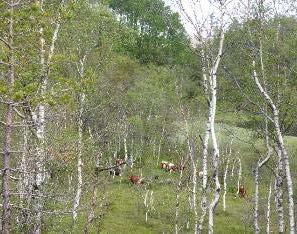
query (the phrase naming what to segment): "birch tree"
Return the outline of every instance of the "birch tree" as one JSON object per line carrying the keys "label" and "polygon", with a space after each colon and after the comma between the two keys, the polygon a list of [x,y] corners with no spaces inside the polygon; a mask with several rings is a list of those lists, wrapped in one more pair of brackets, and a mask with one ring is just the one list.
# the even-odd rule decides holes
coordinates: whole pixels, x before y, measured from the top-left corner
{"label": "birch tree", "polygon": [[[34,217],[35,217],[34,226],[32,232],[37,233],[41,233],[41,226],[42,218],[44,189],[43,188],[46,179],[45,156],[45,129],[46,107],[46,102],[40,102],[37,106],[35,111],[32,112],[32,118],[35,124],[36,128],[37,145],[36,146],[36,166],[34,182],[34,198],[33,209],[35,214]],[[60,29],[61,24],[60,20],[60,15],[58,15],[54,22],[54,28],[53,32],[49,41],[46,41],[44,34],[45,29],[42,25],[39,30],[40,37],[39,39],[40,45],[39,52],[40,62],[41,86],[39,91],[41,99],[45,100],[45,96],[48,89],[49,77],[50,71],[50,67],[55,50],[56,41],[57,41]],[[40,9],[40,13],[44,14],[44,4],[43,0],[36,1],[36,3]]]}
{"label": "birch tree", "polygon": [[[253,67],[252,77],[253,81],[254,81],[259,93],[264,100],[266,105],[270,106],[271,112],[271,117],[267,115],[266,116],[272,123],[274,127],[276,142],[278,148],[281,153],[284,164],[285,170],[285,174],[287,182],[288,199],[289,221],[289,227],[290,233],[295,233],[294,205],[293,184],[291,173],[289,157],[286,147],[284,143],[284,139],[280,124],[279,113],[279,109],[265,87],[265,83],[266,73],[263,54],[263,42],[261,37],[258,38],[259,46],[259,53],[254,54],[254,59],[252,62],[252,69]],[[263,8],[265,7],[261,1],[258,6],[259,12],[259,16],[260,24],[263,23],[264,18],[263,14]],[[262,84],[259,80],[256,64],[256,57],[258,57],[260,61],[260,69],[262,76]]]}
{"label": "birch tree", "polygon": [[[271,148],[278,148],[274,151],[281,157],[277,160],[275,187],[275,197],[278,216],[278,229],[284,231],[283,223],[282,193],[281,189],[282,179],[277,169],[283,167],[287,183],[289,216],[290,233],[295,231],[294,216],[294,207],[293,184],[291,172],[289,156],[284,140],[284,136],[288,128],[288,118],[291,114],[292,107],[289,103],[293,103],[295,99],[291,94],[294,89],[294,84],[289,82],[292,80],[291,72],[294,66],[291,62],[292,54],[296,54],[287,45],[291,44],[292,36],[296,30],[295,19],[291,18],[287,10],[285,5],[284,8],[274,9],[275,6],[279,6],[277,0],[273,6],[270,1],[248,1],[248,5],[242,4],[245,14],[245,21],[241,24],[242,28],[238,32],[242,33],[238,36],[235,45],[240,53],[239,57],[233,55],[232,63],[234,64],[241,58],[240,66],[247,69],[232,69],[234,82],[243,99],[248,103],[247,108],[253,116],[255,108],[258,114],[262,115],[266,126],[269,126],[267,135],[267,127],[261,129],[261,136],[270,136],[269,143]],[[254,225],[256,231],[258,229],[257,225]],[[256,164],[261,165],[260,160]],[[255,174],[258,174],[255,168]],[[259,216],[254,213],[255,217]],[[290,83],[290,88],[287,84]],[[292,101],[285,101],[290,99]]]}
{"label": "birch tree", "polygon": [[[294,195],[293,185],[290,166],[289,157],[287,150],[284,143],[283,135],[281,131],[279,120],[279,111],[277,107],[274,103],[270,96],[264,89],[258,78],[257,73],[254,69],[253,76],[253,78],[257,86],[260,93],[272,110],[272,116],[271,120],[274,126],[274,127],[276,134],[276,139],[277,145],[282,155],[283,163],[284,161],[285,172],[287,183],[288,195],[289,217],[289,221],[290,233],[295,233],[294,209],[294,202],[293,193]],[[253,61],[253,67],[255,67],[255,61]]]}
{"label": "birch tree", "polygon": [[[218,29],[219,33],[218,46],[214,50],[216,50],[213,61],[210,60],[211,54],[208,54],[207,47],[208,40],[213,36],[212,31],[214,26],[212,21],[210,15],[206,16],[205,18],[199,19],[197,14],[202,13],[204,15],[201,11],[201,4],[194,1],[190,1],[193,7],[193,14],[188,12],[187,11],[184,6],[183,1],[179,0],[175,1],[181,12],[192,26],[195,31],[195,39],[197,40],[198,48],[201,49],[202,65],[202,80],[206,98],[208,105],[208,116],[205,125],[205,133],[202,142],[203,151],[202,154],[202,170],[203,174],[202,191],[201,206],[202,214],[199,220],[198,230],[194,233],[202,232],[204,219],[208,208],[209,215],[208,218],[208,229],[209,233],[213,233],[213,229],[214,221],[213,223],[214,212],[220,197],[221,186],[219,180],[219,150],[215,128],[215,120],[217,101],[217,73],[223,52],[225,34],[224,23],[225,2],[221,0],[218,4],[219,12],[220,12]],[[215,189],[214,196],[207,207],[207,197],[206,193],[208,172],[208,147],[210,138],[211,138],[213,149],[212,155],[213,175],[213,179],[215,183]],[[206,22],[209,20],[210,27],[207,28]]]}
{"label": "birch tree", "polygon": [[[71,81],[68,84],[68,92],[76,99],[77,114],[76,112],[77,120],[76,126],[77,134],[76,175],[76,191],[73,199],[72,212],[72,219],[75,226],[79,215],[78,211],[81,200],[83,189],[85,182],[83,169],[84,159],[86,149],[84,145],[84,130],[87,126],[91,127],[90,122],[86,122],[87,116],[93,114],[90,110],[90,105],[89,101],[95,89],[99,75],[106,63],[111,53],[112,44],[106,44],[106,39],[114,33],[113,23],[108,12],[105,18],[98,13],[104,10],[99,7],[93,9],[91,5],[83,1],[79,1],[80,4],[74,10],[75,15],[64,28],[59,46],[62,55],[71,54],[71,58],[61,60],[67,64],[66,70]],[[106,33],[106,25],[110,25],[110,31]],[[79,35],[75,32],[79,30]]]}

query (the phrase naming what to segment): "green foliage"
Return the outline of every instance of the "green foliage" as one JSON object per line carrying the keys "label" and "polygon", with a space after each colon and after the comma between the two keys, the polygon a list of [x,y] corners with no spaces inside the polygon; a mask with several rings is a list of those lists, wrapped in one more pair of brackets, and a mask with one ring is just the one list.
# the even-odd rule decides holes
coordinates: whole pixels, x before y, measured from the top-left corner
{"label": "green foliage", "polygon": [[166,7],[162,0],[142,0],[138,1],[128,0],[110,0],[109,5],[115,12],[118,16],[123,24],[133,28],[132,34],[122,34],[122,42],[120,50],[129,52],[127,53],[133,55],[143,63],[152,63],[160,65],[173,64],[182,64],[189,63],[190,61],[191,54],[188,48],[189,42],[186,37],[185,31],[180,21],[179,15],[177,13],[173,13],[167,5]]}
{"label": "green foliage", "polygon": [[[161,0],[106,0],[113,12],[100,1],[73,0],[67,1],[61,6],[58,0],[44,2],[43,8],[35,2],[28,1],[15,8],[15,46],[14,50],[16,79],[12,94],[8,92],[7,78],[9,66],[0,64],[0,90],[1,100],[12,98],[17,102],[16,108],[28,117],[30,130],[27,156],[33,172],[36,159],[36,145],[35,128],[31,126],[31,118],[21,104],[29,104],[33,111],[38,104],[46,104],[46,169],[52,174],[44,188],[45,194],[43,233],[81,233],[84,229],[91,205],[96,157],[102,154],[99,163],[102,168],[112,165],[115,157],[124,157],[123,138],[127,141],[128,154],[137,159],[134,168],[126,170],[123,177],[112,180],[106,171],[98,174],[98,197],[90,233],[150,233],[173,232],[177,183],[179,174],[168,174],[160,169],[157,160],[167,160],[178,164],[182,158],[188,158],[187,131],[192,136],[197,146],[195,153],[198,169],[201,168],[201,145],[199,137],[203,135],[207,106],[201,85],[202,78],[199,45],[196,49],[196,54],[192,53],[183,27],[177,14],[172,12]],[[295,18],[282,17],[268,20],[262,24],[256,20],[240,23],[235,21],[227,31],[223,63],[218,74],[219,79],[218,100],[219,106],[215,126],[223,159],[233,138],[231,161],[238,157],[242,160],[243,180],[249,190],[249,200],[235,198],[237,178],[229,176],[227,198],[228,212],[223,212],[220,202],[215,216],[216,233],[251,233],[251,199],[253,191],[253,180],[252,169],[260,154],[264,155],[266,151],[262,141],[261,129],[264,123],[257,107],[250,104],[242,93],[246,93],[256,103],[263,104],[263,99],[258,95],[251,77],[252,68],[251,61],[259,49],[259,35],[262,41],[268,93],[278,102],[283,129],[288,128],[290,133],[296,134],[296,101],[297,75],[296,71],[297,25]],[[83,127],[83,194],[77,223],[74,227],[71,215],[74,193],[77,183],[78,119],[79,95],[86,94],[82,117]],[[188,205],[191,183],[189,159],[186,166],[181,195],[179,224],[183,233],[192,233],[194,216]],[[49,52],[51,41],[57,20],[61,25],[52,60],[44,72],[40,60],[40,27],[44,29],[45,55]],[[144,209],[142,198],[146,188],[154,191],[155,210],[149,211],[149,223],[144,223]],[[0,38],[6,38],[9,13],[5,4],[0,2]],[[293,169],[297,168],[295,137],[286,137]],[[31,223],[27,222],[24,229],[18,222],[19,210],[13,210],[13,232],[29,232]],[[211,65],[216,55],[214,49],[219,41],[216,35],[205,44]],[[23,128],[14,131],[12,142],[16,151],[23,148]],[[130,174],[142,174],[148,183],[143,186],[132,186],[127,179]],[[261,175],[262,185],[260,189],[263,198],[270,180],[270,170],[265,170]],[[0,41],[0,61],[7,63],[11,50]],[[45,72],[48,76],[48,86],[44,95],[39,95]],[[12,157],[13,168],[19,168],[19,157]],[[15,113],[13,121],[20,124],[24,120]],[[21,204],[19,196],[13,196],[12,204]],[[11,191],[17,190],[18,183],[12,182]],[[274,156],[267,166],[273,167],[276,160]],[[226,162],[222,161],[220,168],[221,176]],[[2,105],[0,111],[2,117],[6,106]],[[258,72],[262,83],[266,78]],[[190,229],[186,229],[186,221],[190,221]],[[188,130],[185,126],[186,118],[188,122]],[[261,213],[266,208],[262,204]],[[210,184],[210,197],[213,188]],[[235,80],[239,83],[241,90],[237,86]]]}
{"label": "green foliage", "polygon": [[[279,99],[279,106],[284,131],[289,131],[297,123],[293,119],[296,113],[292,105],[297,102],[295,97],[296,89],[295,81],[297,80],[296,73],[294,68],[296,64],[296,50],[292,49],[296,47],[296,43],[297,23],[296,19],[288,17],[281,17],[268,20],[268,21],[261,24],[256,20],[242,23],[234,22],[231,26],[226,35],[226,44],[227,46],[223,61],[223,68],[220,72],[225,78],[220,82],[221,90],[219,93],[219,98],[224,101],[220,104],[224,109],[224,106],[232,107],[238,111],[250,110],[253,114],[252,118],[258,119],[259,109],[257,105],[262,105],[264,99],[259,95],[254,95],[259,92],[256,88],[252,78],[253,67],[251,61],[255,58],[260,82],[265,84],[269,94],[276,103]],[[265,74],[261,73],[259,54],[260,43],[259,38],[261,38]],[[254,106],[249,100],[258,104]]]}

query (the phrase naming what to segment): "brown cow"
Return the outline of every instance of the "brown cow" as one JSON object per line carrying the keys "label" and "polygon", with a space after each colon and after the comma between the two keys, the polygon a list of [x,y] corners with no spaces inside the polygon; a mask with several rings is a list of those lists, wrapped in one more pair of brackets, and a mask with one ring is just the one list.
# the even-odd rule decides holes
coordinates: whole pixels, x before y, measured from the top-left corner
{"label": "brown cow", "polygon": [[239,195],[241,198],[245,198],[247,194],[247,191],[245,187],[243,186],[245,185],[240,185],[239,190]]}
{"label": "brown cow", "polygon": [[161,169],[163,169],[170,172],[170,173],[172,172],[176,172],[178,170],[184,170],[185,166],[181,164],[178,166],[177,166],[174,164],[170,162],[164,161],[162,161],[160,165]]}
{"label": "brown cow", "polygon": [[171,172],[175,172],[177,169],[177,167],[172,163],[168,163],[166,166],[166,170],[170,172],[171,174]]}
{"label": "brown cow", "polygon": [[118,166],[122,166],[120,165],[125,164],[125,161],[123,159],[116,159],[115,163],[117,167]]}
{"label": "brown cow", "polygon": [[143,184],[143,178],[142,178],[139,176],[133,175],[129,177],[130,181],[134,184],[138,185],[139,184]]}
{"label": "brown cow", "polygon": [[161,169],[166,169],[168,162],[164,161],[162,161],[160,165]]}

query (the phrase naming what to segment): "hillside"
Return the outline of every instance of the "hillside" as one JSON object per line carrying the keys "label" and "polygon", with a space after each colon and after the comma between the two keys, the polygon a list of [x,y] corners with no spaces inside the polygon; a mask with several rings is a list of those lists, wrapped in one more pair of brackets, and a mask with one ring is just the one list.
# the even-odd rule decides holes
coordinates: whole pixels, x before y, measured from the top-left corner
{"label": "hillside", "polygon": [[223,233],[296,233],[297,169],[297,35],[296,0],[277,1],[251,0],[247,1],[143,0],[6,0],[0,2],[0,140],[1,144],[0,177],[0,233],[30,233],[35,234],[52,233],[128,233],[206,233],[210,234]]}

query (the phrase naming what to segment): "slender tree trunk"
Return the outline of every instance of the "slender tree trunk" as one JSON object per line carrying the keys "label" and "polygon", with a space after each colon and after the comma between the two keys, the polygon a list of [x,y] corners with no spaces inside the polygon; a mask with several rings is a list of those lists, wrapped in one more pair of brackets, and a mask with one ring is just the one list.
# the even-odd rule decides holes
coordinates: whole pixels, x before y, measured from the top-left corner
{"label": "slender tree trunk", "polygon": [[152,146],[152,152],[153,150],[152,154],[155,159],[156,155],[156,146],[157,148],[156,136],[154,136],[154,137],[151,144]]}
{"label": "slender tree trunk", "polygon": [[[227,186],[227,177],[229,168],[230,154],[227,159],[225,170],[224,175],[224,187],[223,202],[223,210],[226,211],[226,202]],[[230,149],[231,151],[231,148]]]}
{"label": "slender tree trunk", "polygon": [[13,101],[12,97],[13,93],[13,89],[15,81],[15,61],[13,48],[14,46],[14,18],[13,16],[14,12],[13,1],[11,1],[10,10],[9,8],[10,15],[8,27],[8,34],[9,54],[8,58],[9,58],[9,69],[8,73],[7,84],[9,91],[9,99],[8,101],[5,122],[4,144],[3,149],[3,168],[2,191],[3,204],[2,217],[2,228],[1,233],[6,234],[10,233],[11,227],[11,217],[10,194],[10,176],[11,172],[10,163],[11,151],[11,147],[13,124]]}
{"label": "slender tree trunk", "polygon": [[259,219],[259,207],[258,209],[259,203],[259,166],[257,162],[257,164],[254,173],[255,193],[254,191],[254,230],[256,234],[258,234],[260,233],[260,229],[258,221]]}
{"label": "slender tree trunk", "polygon": [[234,177],[234,172],[235,166],[237,159],[236,157],[233,161],[232,166],[231,173],[231,177]]}
{"label": "slender tree trunk", "polygon": [[[43,206],[42,189],[42,185],[44,181],[44,174],[45,170],[44,165],[44,146],[45,142],[44,135],[45,108],[46,106],[42,103],[38,105],[37,110],[38,114],[33,113],[33,119],[35,123],[37,131],[36,132],[37,140],[36,151],[35,166],[34,185],[33,208],[35,221],[34,222],[33,230],[32,232],[37,234],[41,232],[41,223]],[[41,89],[41,96],[44,97],[47,87],[47,77],[45,77],[46,70],[45,53],[45,47],[44,30],[41,26],[40,31],[40,63],[42,71],[41,71],[44,77],[43,78]]]}
{"label": "slender tree trunk", "polygon": [[256,167],[254,171],[255,192],[254,193],[254,228],[256,234],[260,233],[259,218],[259,171],[262,167],[263,165],[267,163],[270,158],[271,154],[271,152],[269,149],[267,155],[262,161],[259,159],[256,165]]}
{"label": "slender tree trunk", "polygon": [[180,201],[180,197],[182,189],[182,182],[183,174],[183,170],[180,171],[179,180],[177,185],[176,198],[176,202],[175,219],[175,233],[178,234],[179,232],[179,217]]}
{"label": "slender tree trunk", "polygon": [[266,217],[267,223],[266,230],[267,234],[271,233],[270,232],[270,217],[271,207],[271,203],[272,187],[272,183],[270,182],[269,190],[268,194],[267,203],[267,210]]}
{"label": "slender tree trunk", "polygon": [[159,141],[158,150],[157,161],[157,165],[159,165],[160,158],[161,152],[162,141],[163,141],[165,130],[165,119],[163,124],[161,136]]}
{"label": "slender tree trunk", "polygon": [[131,168],[131,172],[134,165],[135,151],[134,145],[135,147],[134,143],[133,134],[131,137],[131,147],[130,154],[128,158],[128,160],[129,164],[128,164]]}
{"label": "slender tree trunk", "polygon": [[[142,195],[144,207],[145,207],[145,221],[147,224],[148,220],[148,215],[151,209],[153,209],[153,191],[147,190],[146,188],[145,193],[145,195]],[[142,175],[141,176],[142,178]]]}
{"label": "slender tree trunk", "polygon": [[283,184],[283,169],[282,156],[280,151],[278,148],[277,152],[278,156],[278,161],[276,169],[275,188],[274,186],[275,192],[275,203],[278,220],[278,232],[280,233],[284,233],[285,227],[284,215],[283,200],[283,192],[282,188]]}
{"label": "slender tree trunk", "polygon": [[239,190],[242,177],[242,167],[241,160],[240,158],[236,159],[238,160],[238,166],[239,164],[238,172],[237,187],[237,193],[236,193],[238,197],[239,193]]}
{"label": "slender tree trunk", "polygon": [[254,69],[253,74],[253,78],[261,94],[265,100],[272,110],[273,117],[272,120],[276,134],[276,139],[277,145],[281,153],[284,165],[284,169],[286,177],[287,182],[288,198],[289,222],[289,229],[291,234],[295,233],[294,207],[294,196],[293,183],[291,174],[289,157],[284,143],[283,136],[281,132],[279,117],[279,111],[278,109],[271,98],[265,90],[261,84],[258,78],[257,73],[255,69],[256,64],[253,60],[253,65]]}
{"label": "slender tree trunk", "polygon": [[295,227],[294,208],[294,196],[293,183],[291,175],[290,165],[289,158],[287,151],[284,145],[283,138],[282,134],[281,133],[278,120],[278,115],[276,112],[275,116],[276,128],[278,139],[278,145],[281,150],[283,156],[283,160],[285,169],[285,173],[287,181],[288,199],[289,220],[289,229],[291,234],[294,234],[295,232]]}
{"label": "slender tree trunk", "polygon": [[203,83],[205,95],[207,99],[207,102],[209,106],[208,112],[208,116],[206,124],[205,132],[202,144],[203,151],[202,152],[202,174],[203,172],[202,180],[202,184],[201,205],[201,215],[199,219],[198,230],[199,233],[201,233],[203,229],[204,218],[205,218],[207,211],[207,193],[208,171],[208,148],[211,129],[211,107],[210,109],[211,102],[209,96],[209,87],[207,75],[207,68],[206,70],[207,65],[205,53],[203,49],[202,50],[202,57],[204,61],[204,65],[202,66],[203,78]]}
{"label": "slender tree trunk", "polygon": [[[210,135],[211,129],[211,113],[210,108],[209,106],[208,115],[208,119],[207,119],[205,132],[202,144],[203,149],[202,154],[202,171],[203,175],[202,180],[202,185],[201,204],[201,215],[199,219],[198,230],[198,233],[201,233],[203,229],[204,218],[205,218],[207,211],[207,192],[208,172],[208,148]],[[195,234],[197,233],[197,231],[196,230]],[[208,90],[204,91],[207,92],[207,91]]]}
{"label": "slender tree trunk", "polygon": [[215,192],[214,197],[212,201],[209,206],[209,232],[210,234],[214,232],[213,228],[214,224],[213,220],[214,212],[219,200],[220,196],[221,186],[219,180],[219,165],[220,159],[219,148],[217,143],[217,139],[215,131],[215,117],[216,113],[217,91],[217,72],[220,62],[223,50],[224,39],[225,35],[223,29],[221,29],[220,42],[219,49],[216,61],[211,71],[211,81],[210,85],[211,99],[210,111],[211,115],[211,120],[210,125],[212,142],[213,146],[213,161],[214,173],[213,177],[215,181]]}
{"label": "slender tree trunk", "polygon": [[194,152],[195,147],[194,142],[193,140],[188,138],[188,141],[187,139],[189,154],[192,166],[192,205],[195,219],[194,232],[196,234],[198,231],[198,219],[197,200],[197,169],[195,159],[195,150]]}
{"label": "slender tree trunk", "polygon": [[126,162],[128,159],[128,150],[127,145],[128,131],[128,127],[126,122],[124,125],[124,137],[123,141],[124,147],[124,155],[125,153],[124,158]]}
{"label": "slender tree trunk", "polygon": [[85,99],[85,94],[81,92],[79,99],[80,106],[79,113],[79,118],[78,123],[79,121],[78,128],[78,145],[77,164],[77,188],[76,195],[74,199],[72,215],[74,223],[76,221],[78,214],[77,210],[79,206],[82,193],[83,178],[82,175],[82,165],[83,141],[83,121],[82,117],[84,109]]}
{"label": "slender tree trunk", "polygon": [[[43,191],[44,183],[46,178],[45,161],[45,103],[41,102],[37,107],[38,114],[32,112],[32,117],[35,123],[37,131],[36,133],[37,137],[36,156],[34,186],[33,208],[35,219],[32,232],[37,234],[41,232],[42,215],[43,207]],[[41,97],[44,98],[48,87],[48,78],[50,71],[49,65],[50,65],[52,57],[54,53],[56,40],[57,40],[60,27],[60,22],[56,21],[55,28],[51,40],[50,46],[48,52],[47,59],[45,55],[46,53],[45,49],[46,45],[44,34],[44,29],[42,26],[40,29],[40,60],[42,79],[42,83],[41,87],[40,92]],[[43,13],[43,0],[38,1],[42,11]]]}

